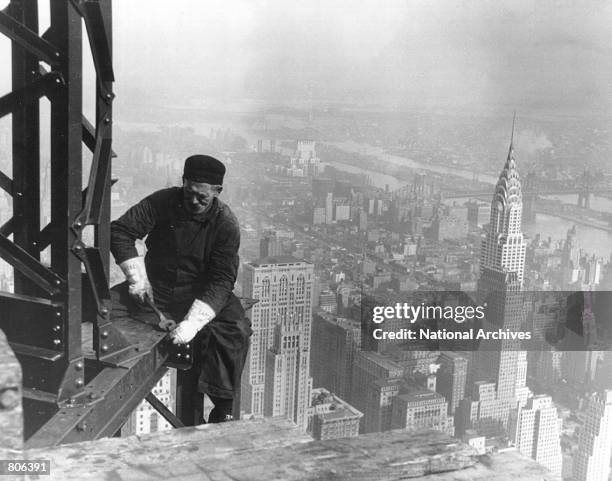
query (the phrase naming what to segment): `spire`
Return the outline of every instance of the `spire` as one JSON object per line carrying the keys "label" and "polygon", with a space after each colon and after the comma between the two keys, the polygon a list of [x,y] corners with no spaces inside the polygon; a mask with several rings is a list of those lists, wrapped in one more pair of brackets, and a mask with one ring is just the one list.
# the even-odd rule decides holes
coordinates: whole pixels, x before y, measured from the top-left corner
{"label": "spire", "polygon": [[500,174],[496,187],[494,199],[500,202],[504,205],[507,205],[511,203],[522,202],[521,186],[518,172],[516,167],[516,163],[514,157],[513,140],[515,127],[516,113],[514,111],[508,156],[503,169]]}
{"label": "spire", "polygon": [[515,127],[516,111],[514,111],[512,125],[511,135],[509,149],[508,156],[508,160],[509,160],[514,157],[513,156],[514,152],[513,145],[513,140]]}

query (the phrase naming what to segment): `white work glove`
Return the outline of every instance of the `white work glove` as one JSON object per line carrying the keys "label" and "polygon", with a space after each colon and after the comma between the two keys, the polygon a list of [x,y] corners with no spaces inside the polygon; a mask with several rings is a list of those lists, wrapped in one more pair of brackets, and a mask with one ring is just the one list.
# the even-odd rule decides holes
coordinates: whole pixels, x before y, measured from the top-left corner
{"label": "white work glove", "polygon": [[209,304],[198,299],[195,299],[183,321],[179,323],[177,327],[169,334],[174,344],[182,344],[189,343],[203,327],[215,318],[216,314]]}
{"label": "white work glove", "polygon": [[147,276],[144,258],[139,256],[127,260],[118,265],[125,275],[129,285],[128,291],[131,297],[140,303],[145,305],[145,296],[148,295],[152,302],[153,300],[153,291]]}

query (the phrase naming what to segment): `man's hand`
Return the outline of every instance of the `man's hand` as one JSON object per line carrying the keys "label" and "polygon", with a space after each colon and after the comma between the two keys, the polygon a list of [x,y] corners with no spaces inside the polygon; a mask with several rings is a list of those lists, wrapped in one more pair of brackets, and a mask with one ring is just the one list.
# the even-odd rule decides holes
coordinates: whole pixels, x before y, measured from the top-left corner
{"label": "man's hand", "polygon": [[144,305],[146,302],[146,295],[153,302],[153,290],[148,279],[145,265],[143,257],[135,257],[122,262],[119,266],[125,275],[129,285],[128,291],[130,296],[138,302]]}
{"label": "man's hand", "polygon": [[206,302],[196,299],[193,303],[184,319],[170,334],[170,336],[174,344],[183,344],[191,342],[198,332],[207,324],[214,319],[216,315],[213,309]]}

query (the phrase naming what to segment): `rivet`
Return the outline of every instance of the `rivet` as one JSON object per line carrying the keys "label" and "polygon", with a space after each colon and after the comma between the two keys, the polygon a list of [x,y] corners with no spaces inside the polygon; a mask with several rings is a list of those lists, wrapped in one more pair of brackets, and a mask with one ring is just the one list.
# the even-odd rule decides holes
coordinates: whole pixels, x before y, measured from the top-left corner
{"label": "rivet", "polygon": [[23,193],[19,192],[17,192],[16,195],[18,197],[22,197],[23,195]]}
{"label": "rivet", "polygon": [[83,379],[81,378],[77,378],[75,382],[75,385],[78,387],[82,387],[84,383],[83,384]]}
{"label": "rivet", "polygon": [[107,124],[111,123],[110,122],[110,118],[109,117],[105,117],[104,119],[104,123]]}
{"label": "rivet", "polygon": [[89,399],[93,399],[95,398],[95,394],[92,392],[93,393],[89,393],[88,396]]}
{"label": "rivet", "polygon": [[107,338],[109,334],[108,331],[102,331],[101,333],[101,337],[104,339],[106,339]]}
{"label": "rivet", "polygon": [[76,227],[81,227],[82,225],[81,221],[76,221],[75,224]]}
{"label": "rivet", "polygon": [[82,422],[78,424],[76,428],[77,428],[78,431],[83,431],[87,428],[87,424],[84,422]]}
{"label": "rivet", "polygon": [[112,94],[111,93],[107,93],[106,96],[107,99],[111,99],[112,98]]}
{"label": "rivet", "polygon": [[61,344],[61,340],[59,339],[54,339],[53,341],[54,345],[58,346],[59,345]]}
{"label": "rivet", "polygon": [[55,332],[59,332],[61,330],[61,326],[60,325],[56,325],[53,327],[53,331]]}
{"label": "rivet", "polygon": [[103,344],[101,348],[102,352],[106,352],[110,349],[109,348],[107,344]]}
{"label": "rivet", "polygon": [[55,52],[55,56],[58,57],[60,57],[60,53],[59,52]]}
{"label": "rivet", "polygon": [[177,358],[181,358],[182,357],[182,353],[178,352],[180,353],[177,353]]}
{"label": "rivet", "polygon": [[81,371],[83,368],[83,362],[80,361],[75,364],[75,369],[79,371]]}
{"label": "rivet", "polygon": [[57,316],[55,317],[60,317],[62,313],[60,312],[62,311],[56,311],[55,315]]}
{"label": "rivet", "polygon": [[101,313],[104,315],[108,314],[109,311],[108,308],[104,307],[101,309]]}
{"label": "rivet", "polygon": [[186,360],[189,360],[190,359],[190,355],[188,354],[186,354],[185,357]]}
{"label": "rivet", "polygon": [[61,283],[59,279],[56,279],[54,282],[55,285],[60,285]]}

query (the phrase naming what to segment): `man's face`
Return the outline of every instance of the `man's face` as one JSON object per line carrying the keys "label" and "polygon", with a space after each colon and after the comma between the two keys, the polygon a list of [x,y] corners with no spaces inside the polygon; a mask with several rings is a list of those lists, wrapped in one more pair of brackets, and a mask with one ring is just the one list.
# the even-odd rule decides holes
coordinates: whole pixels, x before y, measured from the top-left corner
{"label": "man's face", "polygon": [[211,204],[212,200],[219,195],[220,191],[219,187],[204,183],[195,182],[184,178],[183,183],[183,196],[185,209],[191,214],[194,215],[200,214],[206,211]]}

